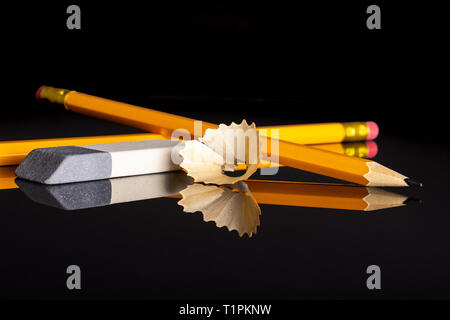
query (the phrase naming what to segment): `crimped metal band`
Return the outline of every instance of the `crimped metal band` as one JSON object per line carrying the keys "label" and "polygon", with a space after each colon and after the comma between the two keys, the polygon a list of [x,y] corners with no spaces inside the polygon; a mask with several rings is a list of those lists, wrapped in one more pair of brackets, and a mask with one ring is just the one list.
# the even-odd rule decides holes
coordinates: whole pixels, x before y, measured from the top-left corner
{"label": "crimped metal band", "polygon": [[63,104],[64,105],[65,98],[68,92],[69,94],[70,90],[58,88],[50,87],[45,86],[40,93],[40,99],[45,99],[53,103]]}
{"label": "crimped metal band", "polygon": [[367,122],[346,122],[348,123],[343,123],[345,134],[343,141],[357,141],[366,140],[369,134],[369,129],[366,123]]}

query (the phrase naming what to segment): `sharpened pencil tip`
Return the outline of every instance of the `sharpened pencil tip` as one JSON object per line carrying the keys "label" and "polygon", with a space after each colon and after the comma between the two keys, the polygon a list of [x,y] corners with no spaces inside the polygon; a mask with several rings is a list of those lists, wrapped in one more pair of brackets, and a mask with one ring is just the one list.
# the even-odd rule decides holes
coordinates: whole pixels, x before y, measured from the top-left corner
{"label": "sharpened pencil tip", "polygon": [[423,183],[414,181],[414,180],[407,178],[403,180],[410,186],[414,186],[423,187]]}

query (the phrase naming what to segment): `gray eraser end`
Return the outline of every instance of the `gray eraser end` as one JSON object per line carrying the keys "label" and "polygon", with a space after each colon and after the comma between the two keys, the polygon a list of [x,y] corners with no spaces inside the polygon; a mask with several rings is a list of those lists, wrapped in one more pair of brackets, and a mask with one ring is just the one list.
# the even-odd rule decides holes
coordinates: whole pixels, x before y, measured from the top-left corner
{"label": "gray eraser end", "polygon": [[69,146],[65,147],[43,148],[33,150],[28,155],[16,169],[16,175],[20,178],[44,184],[58,184],[93,180],[106,179],[110,177],[112,168],[112,164],[111,155],[107,152],[100,151],[76,146]]}

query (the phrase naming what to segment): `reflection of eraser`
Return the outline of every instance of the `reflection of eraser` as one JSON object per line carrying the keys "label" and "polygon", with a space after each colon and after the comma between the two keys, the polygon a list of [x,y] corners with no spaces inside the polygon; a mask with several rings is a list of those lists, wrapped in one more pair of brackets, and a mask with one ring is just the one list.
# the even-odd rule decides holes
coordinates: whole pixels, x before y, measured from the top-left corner
{"label": "reflection of eraser", "polygon": [[368,121],[370,122],[366,122],[367,128],[368,126],[369,131],[367,139],[370,140],[376,139],[378,137],[379,133],[379,129],[378,125],[374,122],[372,121]]}
{"label": "reflection of eraser", "polygon": [[378,152],[378,147],[376,143],[377,142],[371,141],[367,141],[366,143],[368,150],[367,158],[372,158],[376,156]]}
{"label": "reflection of eraser", "polygon": [[20,179],[15,179],[20,188],[29,198],[38,203],[66,210],[74,210],[105,206],[113,204],[157,198],[176,195],[193,181],[182,171],[176,171],[163,173],[92,181],[76,183],[53,185],[45,185]]}
{"label": "reflection of eraser", "polygon": [[138,141],[80,146],[70,146],[35,149],[23,160],[16,170],[16,175],[20,178],[46,184],[57,184],[78,182],[112,178],[166,172],[177,170],[180,168],[172,162],[172,150],[179,142],[165,139],[155,140]]}

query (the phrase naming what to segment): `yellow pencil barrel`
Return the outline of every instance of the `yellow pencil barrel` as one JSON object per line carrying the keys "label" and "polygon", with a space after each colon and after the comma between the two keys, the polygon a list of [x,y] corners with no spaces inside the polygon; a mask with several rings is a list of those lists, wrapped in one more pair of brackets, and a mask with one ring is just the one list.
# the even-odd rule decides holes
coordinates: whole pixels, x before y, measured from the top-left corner
{"label": "yellow pencil barrel", "polygon": [[[157,133],[167,138],[171,138],[174,131],[182,131],[183,138],[187,138],[186,133],[191,137],[195,134],[203,135],[207,129],[217,129],[218,125],[202,121],[201,131],[196,127],[197,123],[194,119],[131,105],[72,91],[67,92],[63,89],[59,89],[47,87],[42,87],[37,93],[38,99],[47,99],[60,102],[63,97],[65,109],[89,116],[120,123],[151,132]],[[275,157],[280,164],[363,185],[386,186],[407,186],[417,183],[406,177],[375,162],[317,149],[306,146],[295,141],[289,140],[289,134],[285,138],[279,135],[275,138],[269,139],[280,146]],[[365,125],[343,127],[348,139],[359,139],[363,137],[370,140],[378,134],[378,128],[374,122],[366,122],[368,130],[361,129]],[[263,129],[260,134],[263,145],[260,149],[268,151],[268,140],[263,137],[272,134],[271,130]],[[270,160],[272,156],[267,153],[265,157]],[[56,97],[50,96],[56,92]]]}
{"label": "yellow pencil barrel", "polygon": [[[279,139],[293,143],[304,144],[314,144],[333,143],[370,140],[375,139],[378,135],[378,126],[373,122],[347,122],[345,123],[326,123],[297,125],[289,125],[277,126],[276,129],[278,129]],[[261,129],[275,129],[272,127],[258,127]],[[268,135],[270,138],[270,130],[268,130]]]}
{"label": "yellow pencil barrel", "polygon": [[[38,99],[44,99],[55,103],[64,104],[66,109],[82,114],[120,123],[151,132],[160,134],[167,138],[171,136],[172,132],[182,128],[192,134],[194,130],[194,119],[136,106],[69,90],[43,86],[37,92]],[[273,126],[262,126],[257,128],[259,129],[277,129],[280,140],[296,143],[307,144],[339,143],[349,141],[362,141],[375,139],[378,134],[378,128],[375,122],[367,122],[329,123]],[[202,136],[208,128],[217,128],[217,124],[202,122]],[[271,131],[267,130],[267,134],[270,138]],[[160,126],[164,122],[164,127]]]}
{"label": "yellow pencil barrel", "polygon": [[[104,136],[73,137],[63,138],[40,139],[36,139],[12,141],[0,141],[0,166],[18,165],[32,150],[39,148],[57,147],[64,146],[101,144],[131,141],[136,141],[160,139],[164,139],[164,137],[158,134],[148,133],[140,133],[138,134],[108,135]],[[362,157],[372,157],[376,152],[376,143],[369,141],[367,142],[343,143],[311,145],[313,147],[320,149],[353,156]],[[261,163],[259,167],[270,167],[271,163]]]}
{"label": "yellow pencil barrel", "polygon": [[147,133],[142,134],[132,134],[116,135],[100,136],[78,137],[43,139],[37,139],[13,141],[0,141],[0,166],[18,165],[26,156],[30,152],[35,149],[39,148],[58,147],[62,146],[85,145],[109,143],[132,141],[152,140],[157,139],[163,139],[162,135]]}

